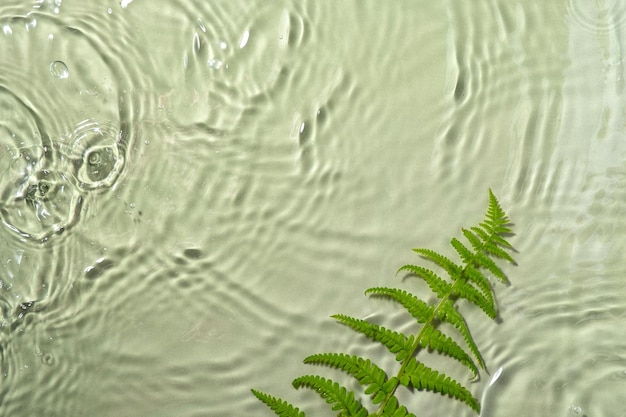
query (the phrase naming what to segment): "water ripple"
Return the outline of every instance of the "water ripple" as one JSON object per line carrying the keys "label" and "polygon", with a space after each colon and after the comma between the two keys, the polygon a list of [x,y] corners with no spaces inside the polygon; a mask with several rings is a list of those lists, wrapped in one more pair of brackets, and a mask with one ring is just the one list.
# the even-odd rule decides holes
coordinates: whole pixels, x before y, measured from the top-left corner
{"label": "water ripple", "polygon": [[615,0],[590,2],[582,0],[568,0],[567,7],[567,17],[586,31],[593,34],[607,34],[616,30],[623,29],[626,24],[626,5],[623,1]]}
{"label": "water ripple", "polygon": [[4,36],[0,41],[1,54],[13,58],[3,64],[3,73],[0,79],[0,109],[2,116],[0,131],[0,168],[2,172],[0,213],[5,227],[21,239],[42,243],[65,232],[79,221],[89,191],[99,188],[112,188],[124,166],[127,138],[121,127],[118,90],[111,84],[112,76],[101,51],[94,51],[82,36],[78,36],[54,15],[41,9],[23,16],[0,17],[0,24],[4,29]]}

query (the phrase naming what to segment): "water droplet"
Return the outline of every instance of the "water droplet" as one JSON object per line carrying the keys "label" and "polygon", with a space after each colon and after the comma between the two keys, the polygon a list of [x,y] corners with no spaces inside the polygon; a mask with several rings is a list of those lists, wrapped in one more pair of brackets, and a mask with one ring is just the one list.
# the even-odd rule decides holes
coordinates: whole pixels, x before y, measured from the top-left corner
{"label": "water droplet", "polygon": [[50,64],[50,73],[55,77],[59,79],[67,79],[69,76],[69,72],[68,68],[64,62],[60,61],[55,61]]}

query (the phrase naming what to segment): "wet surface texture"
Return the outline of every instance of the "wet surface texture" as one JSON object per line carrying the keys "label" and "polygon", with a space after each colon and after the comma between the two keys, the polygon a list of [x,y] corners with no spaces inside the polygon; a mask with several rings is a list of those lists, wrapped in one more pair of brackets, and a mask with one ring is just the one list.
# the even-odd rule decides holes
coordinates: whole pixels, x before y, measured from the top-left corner
{"label": "wet surface texture", "polygon": [[[626,10],[619,1],[493,1],[416,3],[261,1],[44,1],[7,0],[0,5],[0,415],[13,416],[172,416],[272,414],[250,395],[251,386],[291,400],[312,415],[329,415],[325,405],[314,394],[292,391],[292,378],[315,371],[300,362],[308,354],[332,350],[367,352],[366,344],[327,318],[333,313],[382,318],[392,311],[387,303],[362,297],[364,289],[382,284],[414,289],[412,281],[393,276],[399,265],[418,261],[409,248],[426,246],[455,257],[447,242],[461,227],[480,221],[490,186],[514,222],[517,267],[506,270],[513,286],[496,289],[502,321],[493,323],[461,305],[491,373],[470,387],[483,404],[482,416],[556,415],[617,415],[626,389],[626,345],[621,335],[626,313],[624,284],[626,155],[623,52]],[[416,395],[413,404],[439,415],[471,415],[471,411],[437,396]],[[408,319],[392,313],[391,321],[405,327]]]}

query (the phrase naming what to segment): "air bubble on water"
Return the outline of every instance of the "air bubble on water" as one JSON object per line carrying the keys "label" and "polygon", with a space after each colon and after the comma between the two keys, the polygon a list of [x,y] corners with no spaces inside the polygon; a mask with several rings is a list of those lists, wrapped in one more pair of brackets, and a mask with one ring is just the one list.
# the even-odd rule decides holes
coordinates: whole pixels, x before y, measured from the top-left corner
{"label": "air bubble on water", "polygon": [[582,412],[582,407],[578,406],[574,406],[572,409],[573,413],[577,415],[581,414]]}
{"label": "air bubble on water", "polygon": [[55,77],[59,79],[67,79],[69,76],[69,72],[68,68],[64,62],[60,61],[53,61],[50,65],[50,73]]}
{"label": "air bubble on water", "polygon": [[113,11],[112,8],[108,8],[107,11],[108,14],[111,15]]}
{"label": "air bubble on water", "polygon": [[8,25],[4,25],[2,29],[4,34],[7,36],[13,35],[12,34],[12,27]]}

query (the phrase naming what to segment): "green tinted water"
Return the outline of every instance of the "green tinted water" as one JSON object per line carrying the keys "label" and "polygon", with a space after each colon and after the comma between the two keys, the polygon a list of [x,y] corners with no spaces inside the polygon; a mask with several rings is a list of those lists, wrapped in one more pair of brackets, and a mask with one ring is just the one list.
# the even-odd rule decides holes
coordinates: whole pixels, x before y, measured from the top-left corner
{"label": "green tinted water", "polygon": [[[469,388],[483,402],[483,416],[561,415],[619,416],[626,387],[626,343],[621,335],[625,315],[623,202],[626,190],[623,45],[626,8],[621,2],[545,1],[401,2],[385,5],[373,2],[127,1],[5,1],[0,6],[0,263],[0,358],[0,416],[121,416],[272,415],[249,394],[251,386],[285,397],[315,415],[332,415],[314,393],[292,391],[292,378],[313,371],[300,363],[307,354],[332,350],[368,352],[368,345],[328,319],[329,314],[342,313],[408,326],[388,303],[363,298],[362,291],[374,285],[412,286],[393,275],[399,266],[416,260],[409,248],[427,246],[451,254],[449,238],[481,218],[490,186],[515,224],[518,267],[507,269],[513,286],[497,289],[502,322],[494,324],[468,308],[466,315],[491,372]],[[473,415],[461,404],[420,393],[411,398],[414,411],[433,415]]]}

